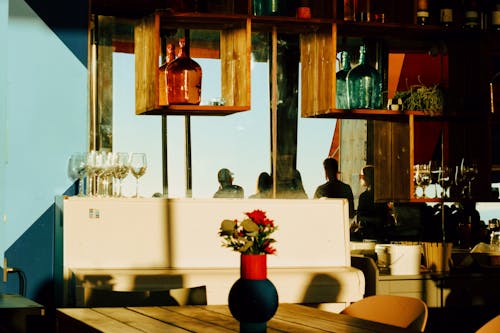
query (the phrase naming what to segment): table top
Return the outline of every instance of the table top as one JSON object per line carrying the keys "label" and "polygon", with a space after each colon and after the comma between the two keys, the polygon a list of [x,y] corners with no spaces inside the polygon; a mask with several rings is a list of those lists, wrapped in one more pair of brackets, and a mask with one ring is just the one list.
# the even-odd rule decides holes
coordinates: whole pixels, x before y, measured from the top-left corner
{"label": "table top", "polygon": [[[93,332],[97,330],[103,332],[118,332],[122,333],[135,332],[239,332],[239,322],[232,317],[227,305],[208,305],[206,306],[176,306],[154,307],[126,307],[104,308],[63,308],[57,309],[57,322],[58,332]],[[298,304],[280,304],[276,314],[267,324],[267,332],[296,332],[305,333],[312,332],[365,333],[413,333],[417,331],[355,318],[345,315],[329,312]]]}
{"label": "table top", "polygon": [[0,309],[26,309],[30,308],[37,309],[42,315],[44,311],[44,306],[33,301],[27,298],[17,294],[8,294],[0,293]]}

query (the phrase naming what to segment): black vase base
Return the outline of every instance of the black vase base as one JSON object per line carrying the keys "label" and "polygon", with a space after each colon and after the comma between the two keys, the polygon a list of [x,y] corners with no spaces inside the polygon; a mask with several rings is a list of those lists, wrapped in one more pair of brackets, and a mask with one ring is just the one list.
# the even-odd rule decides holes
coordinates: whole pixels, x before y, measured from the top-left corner
{"label": "black vase base", "polygon": [[244,322],[240,322],[240,333],[266,333],[267,329],[267,322],[259,323]]}

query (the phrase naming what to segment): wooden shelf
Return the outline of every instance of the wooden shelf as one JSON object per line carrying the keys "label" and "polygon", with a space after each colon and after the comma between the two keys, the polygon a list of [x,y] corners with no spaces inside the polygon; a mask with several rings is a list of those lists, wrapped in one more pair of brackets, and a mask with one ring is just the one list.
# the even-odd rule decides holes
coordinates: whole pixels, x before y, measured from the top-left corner
{"label": "wooden shelf", "polygon": [[181,27],[184,29],[189,29],[212,30],[210,29],[221,30],[230,29],[236,27],[240,27],[246,23],[248,16],[246,15],[229,14],[209,13],[178,13],[174,14],[168,11],[160,10],[155,13],[161,16],[161,28],[176,28]]}
{"label": "wooden shelf", "polygon": [[[164,11],[159,11],[138,20],[134,30],[135,58],[135,72],[136,114],[153,115],[225,115],[250,109],[250,63],[251,39],[250,22],[246,15],[235,15],[200,13],[187,13],[174,15]],[[165,90],[160,90],[159,60],[161,56],[161,40],[164,29],[197,29],[211,31],[216,31],[219,35],[217,48],[220,55],[221,89],[221,96],[226,102],[226,106],[192,106],[180,105],[170,106],[166,103]],[[202,80],[202,85],[211,83]]]}
{"label": "wooden shelf", "polygon": [[223,106],[201,105],[172,105],[150,110],[141,114],[143,115],[168,115],[187,116],[185,115],[194,116],[224,116],[236,113],[250,110],[250,106]]}
{"label": "wooden shelf", "polygon": [[[318,110],[318,114],[309,116],[307,117],[322,118],[328,118],[351,119],[364,119],[387,120],[406,120],[409,116],[413,116],[421,118],[439,119],[444,117],[441,115],[430,115],[422,111],[397,111],[381,109],[329,109],[325,111]],[[324,112],[320,114],[319,112]]]}

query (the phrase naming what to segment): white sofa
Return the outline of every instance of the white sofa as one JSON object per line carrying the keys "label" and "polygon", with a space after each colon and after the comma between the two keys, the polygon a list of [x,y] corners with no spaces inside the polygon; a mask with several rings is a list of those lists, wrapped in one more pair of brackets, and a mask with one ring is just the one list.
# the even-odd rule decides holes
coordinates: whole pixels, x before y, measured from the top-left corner
{"label": "white sofa", "polygon": [[119,291],[134,290],[157,290],[205,285],[207,292],[207,303],[212,304],[225,304],[231,286],[239,277],[239,253],[221,246],[221,239],[217,234],[222,219],[242,219],[245,213],[260,208],[278,225],[278,230],[273,235],[276,240],[277,255],[268,255],[268,277],[275,285],[278,291],[280,302],[321,304],[325,308],[339,311],[348,304],[363,297],[365,283],[363,273],[350,265],[350,256],[347,201],[340,199],[301,200],[285,199],[178,199],[146,198],[136,199],[59,197],[56,201],[59,213],[56,228],[56,278],[60,304],[66,306],[85,306],[89,291],[93,288],[106,288]]}

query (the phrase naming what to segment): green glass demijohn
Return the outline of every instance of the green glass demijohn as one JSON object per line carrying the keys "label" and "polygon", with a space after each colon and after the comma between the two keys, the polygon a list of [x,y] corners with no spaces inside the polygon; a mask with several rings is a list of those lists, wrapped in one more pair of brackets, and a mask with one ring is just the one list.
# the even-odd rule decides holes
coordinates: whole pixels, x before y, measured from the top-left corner
{"label": "green glass demijohn", "polygon": [[347,77],[348,109],[381,109],[381,80],[380,75],[375,68],[366,63],[366,45],[360,45],[360,53],[359,64],[350,70]]}
{"label": "green glass demijohn", "polygon": [[340,66],[340,70],[336,74],[336,109],[348,109],[348,98],[346,80],[348,72],[351,70],[350,59],[349,53],[346,51],[342,51],[341,53]]}

